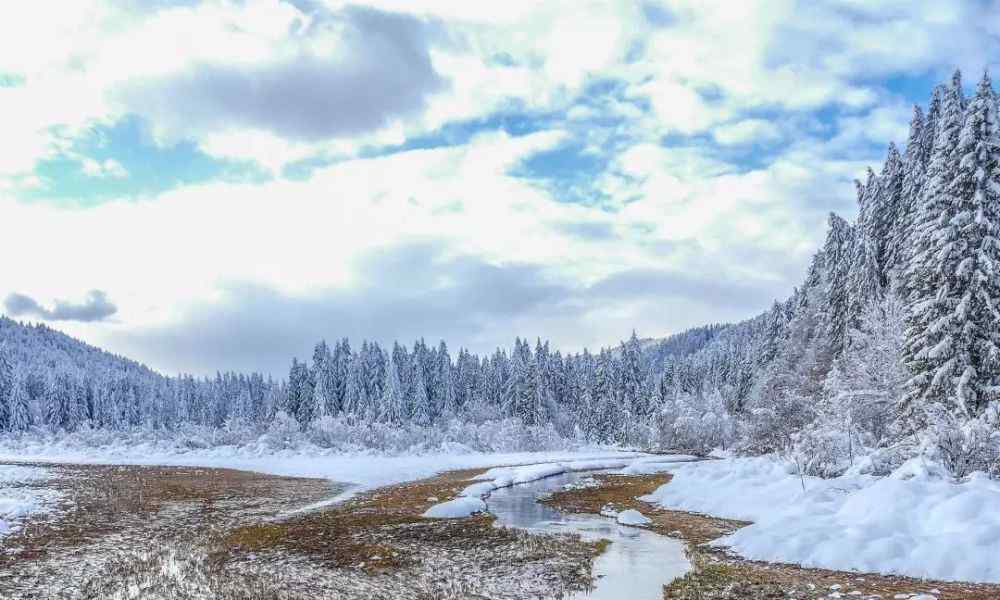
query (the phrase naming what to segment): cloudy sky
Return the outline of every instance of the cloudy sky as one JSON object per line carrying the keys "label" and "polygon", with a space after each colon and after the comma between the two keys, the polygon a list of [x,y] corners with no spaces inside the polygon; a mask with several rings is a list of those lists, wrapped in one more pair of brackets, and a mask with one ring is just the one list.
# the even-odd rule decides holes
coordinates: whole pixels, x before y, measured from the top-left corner
{"label": "cloudy sky", "polygon": [[17,3],[0,22],[0,297],[3,313],[55,327],[168,372],[258,369],[278,374],[320,338],[428,339],[484,351],[520,336],[543,336],[567,350],[606,345],[632,333],[658,337],[693,325],[748,317],[792,291],[823,234],[828,211],[854,216],[852,180],[881,158],[889,141],[904,142],[913,102],[925,103],[933,84],[961,66],[971,81],[1000,58],[1000,8],[988,2],[732,1],[655,2],[379,0],[362,5],[329,0],[55,0]]}

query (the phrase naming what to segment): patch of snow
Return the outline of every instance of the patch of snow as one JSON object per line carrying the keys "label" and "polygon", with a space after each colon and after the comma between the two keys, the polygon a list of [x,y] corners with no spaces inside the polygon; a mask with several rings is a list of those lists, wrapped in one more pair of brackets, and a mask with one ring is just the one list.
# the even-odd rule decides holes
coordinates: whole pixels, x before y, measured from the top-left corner
{"label": "patch of snow", "polygon": [[30,516],[48,511],[61,494],[52,489],[32,487],[23,487],[24,483],[35,483],[46,480],[52,476],[47,469],[16,465],[0,465],[0,539],[9,534],[17,531]]}
{"label": "patch of snow", "polygon": [[618,524],[630,526],[645,526],[652,522],[650,519],[635,509],[629,509],[622,512],[618,513],[616,519]]}
{"label": "patch of snow", "polygon": [[634,459],[630,458],[608,458],[544,463],[520,466],[491,468],[484,473],[473,478],[479,482],[470,485],[460,492],[455,499],[434,505],[424,513],[423,517],[434,518],[463,518],[478,512],[483,512],[486,506],[483,500],[495,490],[536,481],[570,472],[588,471],[607,469],[623,469]]}
{"label": "patch of snow", "polygon": [[570,491],[594,488],[599,487],[599,483],[594,477],[586,477],[579,480],[568,483],[561,487],[562,491]]}
{"label": "patch of snow", "polygon": [[422,516],[426,518],[436,518],[445,519],[464,518],[472,515],[478,513],[486,512],[487,506],[485,502],[482,498],[475,496],[460,496],[452,500],[437,504],[428,509]]}
{"label": "patch of snow", "polygon": [[642,499],[664,507],[753,522],[753,524],[713,542],[750,559],[801,564],[806,567],[898,574],[919,578],[1000,583],[1000,564],[994,559],[1000,552],[1000,484],[976,473],[958,483],[944,476],[939,469],[918,459],[907,463],[891,476],[882,478],[853,474],[827,480],[790,474],[784,463],[768,456],[707,461],[672,465],[673,480]]}
{"label": "patch of snow", "polygon": [[681,463],[691,462],[703,460],[695,456],[678,454],[679,455],[659,455],[644,457],[637,459],[621,470],[621,474],[632,475],[641,475],[665,472],[670,470],[672,466]]}

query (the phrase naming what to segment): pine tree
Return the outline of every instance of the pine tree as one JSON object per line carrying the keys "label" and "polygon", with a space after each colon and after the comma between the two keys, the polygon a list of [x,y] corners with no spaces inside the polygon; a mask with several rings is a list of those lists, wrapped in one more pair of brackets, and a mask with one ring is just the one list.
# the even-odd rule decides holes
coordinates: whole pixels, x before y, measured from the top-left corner
{"label": "pine tree", "polygon": [[854,239],[853,227],[842,218],[832,213],[829,216],[829,227],[823,253],[827,275],[827,306],[824,316],[824,323],[827,337],[830,341],[834,355],[838,356],[842,352],[846,339],[849,310],[850,280],[850,273]]}
{"label": "pine tree", "polygon": [[386,379],[382,387],[382,394],[379,419],[383,422],[397,425],[403,422],[406,416],[405,411],[405,402],[403,385],[399,376],[399,368],[395,360],[389,359],[386,371]]}
{"label": "pine tree", "polygon": [[933,90],[931,98],[926,115],[926,118],[921,137],[920,158],[925,175],[929,169],[938,131],[939,123],[942,112],[942,103],[948,92],[948,88],[943,85],[937,85]]}
{"label": "pine tree", "polygon": [[951,248],[958,233],[953,221],[956,210],[953,181],[958,169],[958,144],[963,125],[963,100],[959,76],[955,75],[951,87],[941,91],[940,115],[937,120],[935,138],[913,231],[912,255],[906,272],[909,312],[906,331],[905,360],[913,376],[903,399],[900,413],[908,428],[919,427],[921,423],[919,408],[933,402],[947,403],[949,392],[949,372],[954,367],[952,342],[954,331],[949,331],[946,325],[955,308],[951,288],[953,284],[946,264],[950,259],[945,251]]}
{"label": "pine tree", "polygon": [[884,291],[890,289],[889,275],[897,271],[904,262],[903,247],[901,241],[905,235],[908,210],[903,193],[904,171],[904,162],[894,143],[890,143],[886,159],[879,180],[879,193],[877,201],[875,220],[872,235],[875,240],[878,253],[877,262],[880,268],[879,274],[879,288]]}
{"label": "pine tree", "polygon": [[911,120],[909,137],[903,163],[904,171],[901,192],[902,209],[891,242],[894,255],[893,260],[892,289],[899,297],[905,299],[910,293],[906,272],[912,260],[912,250],[915,234],[916,217],[919,207],[922,189],[925,181],[926,169],[924,162],[927,124],[920,106],[914,106],[913,116]]}
{"label": "pine tree", "polygon": [[[855,231],[851,272],[849,322],[853,324],[865,305],[881,297],[883,293],[883,280],[882,267],[879,262],[880,254],[878,237],[880,229],[881,212],[878,205],[880,195],[880,183],[873,170],[869,168],[866,184],[859,186],[859,215]],[[807,298],[808,294],[802,294],[802,298]]]}
{"label": "pine tree", "polygon": [[453,417],[457,415],[458,411],[454,378],[451,360],[447,345],[444,340],[441,340],[437,352],[436,377],[436,381],[438,389],[439,402],[441,414]]}
{"label": "pine tree", "polygon": [[974,99],[968,108],[957,149],[957,171],[949,190],[955,204],[951,221],[945,229],[940,250],[947,284],[939,304],[945,311],[931,327],[943,334],[935,349],[940,348],[943,360],[934,376],[946,386],[949,399],[967,416],[977,416],[982,413],[1000,381],[1000,279],[1000,249],[997,234],[1000,223],[1000,153],[996,102],[988,73],[983,75]]}
{"label": "pine tree", "polygon": [[424,379],[423,370],[414,360],[411,369],[411,397],[409,413],[409,418],[414,424],[422,426],[427,426],[431,425],[433,420],[430,403],[427,392],[427,386]]}
{"label": "pine tree", "polygon": [[342,410],[344,414],[354,419],[360,419],[364,416],[369,403],[366,393],[362,356],[360,352],[353,356],[347,368],[345,391]]}
{"label": "pine tree", "polygon": [[11,398],[14,382],[14,368],[10,351],[5,342],[0,342],[0,432],[10,428]]}
{"label": "pine tree", "polygon": [[314,349],[312,370],[314,374],[315,384],[313,391],[312,412],[314,420],[332,413],[334,391],[332,355],[325,341],[321,341]]}
{"label": "pine tree", "polygon": [[642,363],[642,348],[634,329],[627,343],[623,342],[620,349],[621,359],[621,386],[622,409],[629,412],[631,416],[629,420],[643,416],[646,412],[643,400],[643,393],[644,371]]}
{"label": "pine tree", "polygon": [[27,393],[24,380],[19,374],[15,373],[12,382],[8,400],[9,422],[8,421],[9,430],[15,432],[22,432],[27,431],[31,424],[31,419]]}
{"label": "pine tree", "polygon": [[505,414],[521,419],[524,424],[532,424],[532,410],[535,398],[534,377],[535,365],[530,348],[526,341],[517,338],[514,347],[510,360],[510,371],[506,381],[504,398]]}

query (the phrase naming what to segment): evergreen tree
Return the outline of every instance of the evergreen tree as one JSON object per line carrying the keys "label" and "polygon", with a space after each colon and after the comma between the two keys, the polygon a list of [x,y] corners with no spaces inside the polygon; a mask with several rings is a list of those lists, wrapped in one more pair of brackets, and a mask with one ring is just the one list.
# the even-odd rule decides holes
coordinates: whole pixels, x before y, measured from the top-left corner
{"label": "evergreen tree", "polygon": [[432,422],[432,412],[427,392],[427,386],[424,379],[423,370],[414,360],[411,366],[411,401],[409,411],[409,415],[410,421],[417,425],[424,426],[429,426]]}
{"label": "evergreen tree", "polygon": [[25,388],[24,378],[15,372],[11,385],[8,400],[8,427],[10,431],[17,432],[23,432],[28,430],[31,424],[28,394]]}
{"label": "evergreen tree", "polygon": [[948,189],[954,205],[951,221],[943,228],[938,249],[945,286],[938,294],[936,320],[932,322],[930,335],[938,337],[936,345],[928,351],[928,358],[936,361],[932,381],[937,381],[950,401],[949,405],[957,407],[965,416],[979,416],[994,395],[1000,376],[1000,284],[998,268],[1000,261],[997,233],[1000,226],[1000,153],[997,123],[997,106],[988,74],[984,74],[974,99],[969,105],[957,147],[957,172]]}
{"label": "evergreen tree", "polygon": [[889,274],[895,273],[905,261],[903,240],[905,236],[909,208],[906,203],[903,191],[905,164],[894,143],[890,143],[886,159],[879,180],[879,194],[877,204],[877,212],[872,235],[875,240],[878,253],[877,263],[880,267],[879,278],[879,288],[884,291],[890,288]]}
{"label": "evergreen tree", "polygon": [[0,342],[0,432],[10,428],[11,397],[14,383],[14,368],[10,351],[5,342]]}
{"label": "evergreen tree", "polygon": [[829,217],[829,228],[823,252],[827,277],[827,306],[824,317],[826,334],[831,343],[834,355],[840,355],[846,339],[850,298],[850,273],[854,239],[853,227],[839,216],[831,213]]}
{"label": "evergreen tree", "polygon": [[407,416],[405,412],[405,402],[403,385],[399,376],[399,367],[394,359],[390,359],[386,371],[386,379],[382,387],[382,394],[379,421],[395,425],[401,424]]}
{"label": "evergreen tree", "polygon": [[944,328],[955,309],[953,289],[954,257],[950,252],[960,232],[953,221],[958,203],[954,197],[954,176],[958,171],[958,145],[963,126],[963,97],[957,73],[951,87],[941,92],[941,105],[936,127],[936,134],[918,211],[915,217],[910,263],[906,272],[909,312],[905,349],[905,362],[913,374],[901,407],[901,414],[910,427],[919,427],[922,423],[918,408],[933,402],[947,403],[951,384],[949,374],[955,365],[952,344],[954,332]]}
{"label": "evergreen tree", "polygon": [[914,242],[914,232],[921,194],[926,174],[925,157],[926,129],[930,124],[925,122],[921,108],[915,105],[910,127],[910,131],[903,163],[904,172],[901,191],[901,211],[890,244],[893,251],[893,291],[901,298],[907,298],[910,294],[906,272],[912,260],[912,249]]}
{"label": "evergreen tree", "polygon": [[[869,168],[866,184],[859,186],[859,215],[855,230],[855,236],[851,271],[850,302],[849,318],[851,323],[855,322],[863,307],[881,297],[883,293],[883,269],[879,261],[880,249],[879,234],[884,211],[880,210],[879,200],[882,196],[880,192],[880,183],[873,170]],[[803,293],[802,298],[809,297]]]}

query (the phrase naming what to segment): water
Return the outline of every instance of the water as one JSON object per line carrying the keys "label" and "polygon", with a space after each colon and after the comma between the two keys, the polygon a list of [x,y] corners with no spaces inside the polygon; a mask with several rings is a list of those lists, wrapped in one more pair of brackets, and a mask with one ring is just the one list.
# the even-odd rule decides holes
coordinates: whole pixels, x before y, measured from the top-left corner
{"label": "water", "polygon": [[489,511],[496,516],[498,526],[513,527],[540,533],[578,533],[586,540],[608,539],[613,542],[595,562],[594,569],[596,589],[589,593],[578,593],[568,597],[583,600],[661,600],[663,586],[688,571],[690,567],[682,542],[638,528],[620,526],[610,518],[588,515],[568,515],[535,501],[538,495],[562,489],[566,484],[576,482],[594,473],[583,472],[566,474],[512,487],[494,491],[487,500]]}

